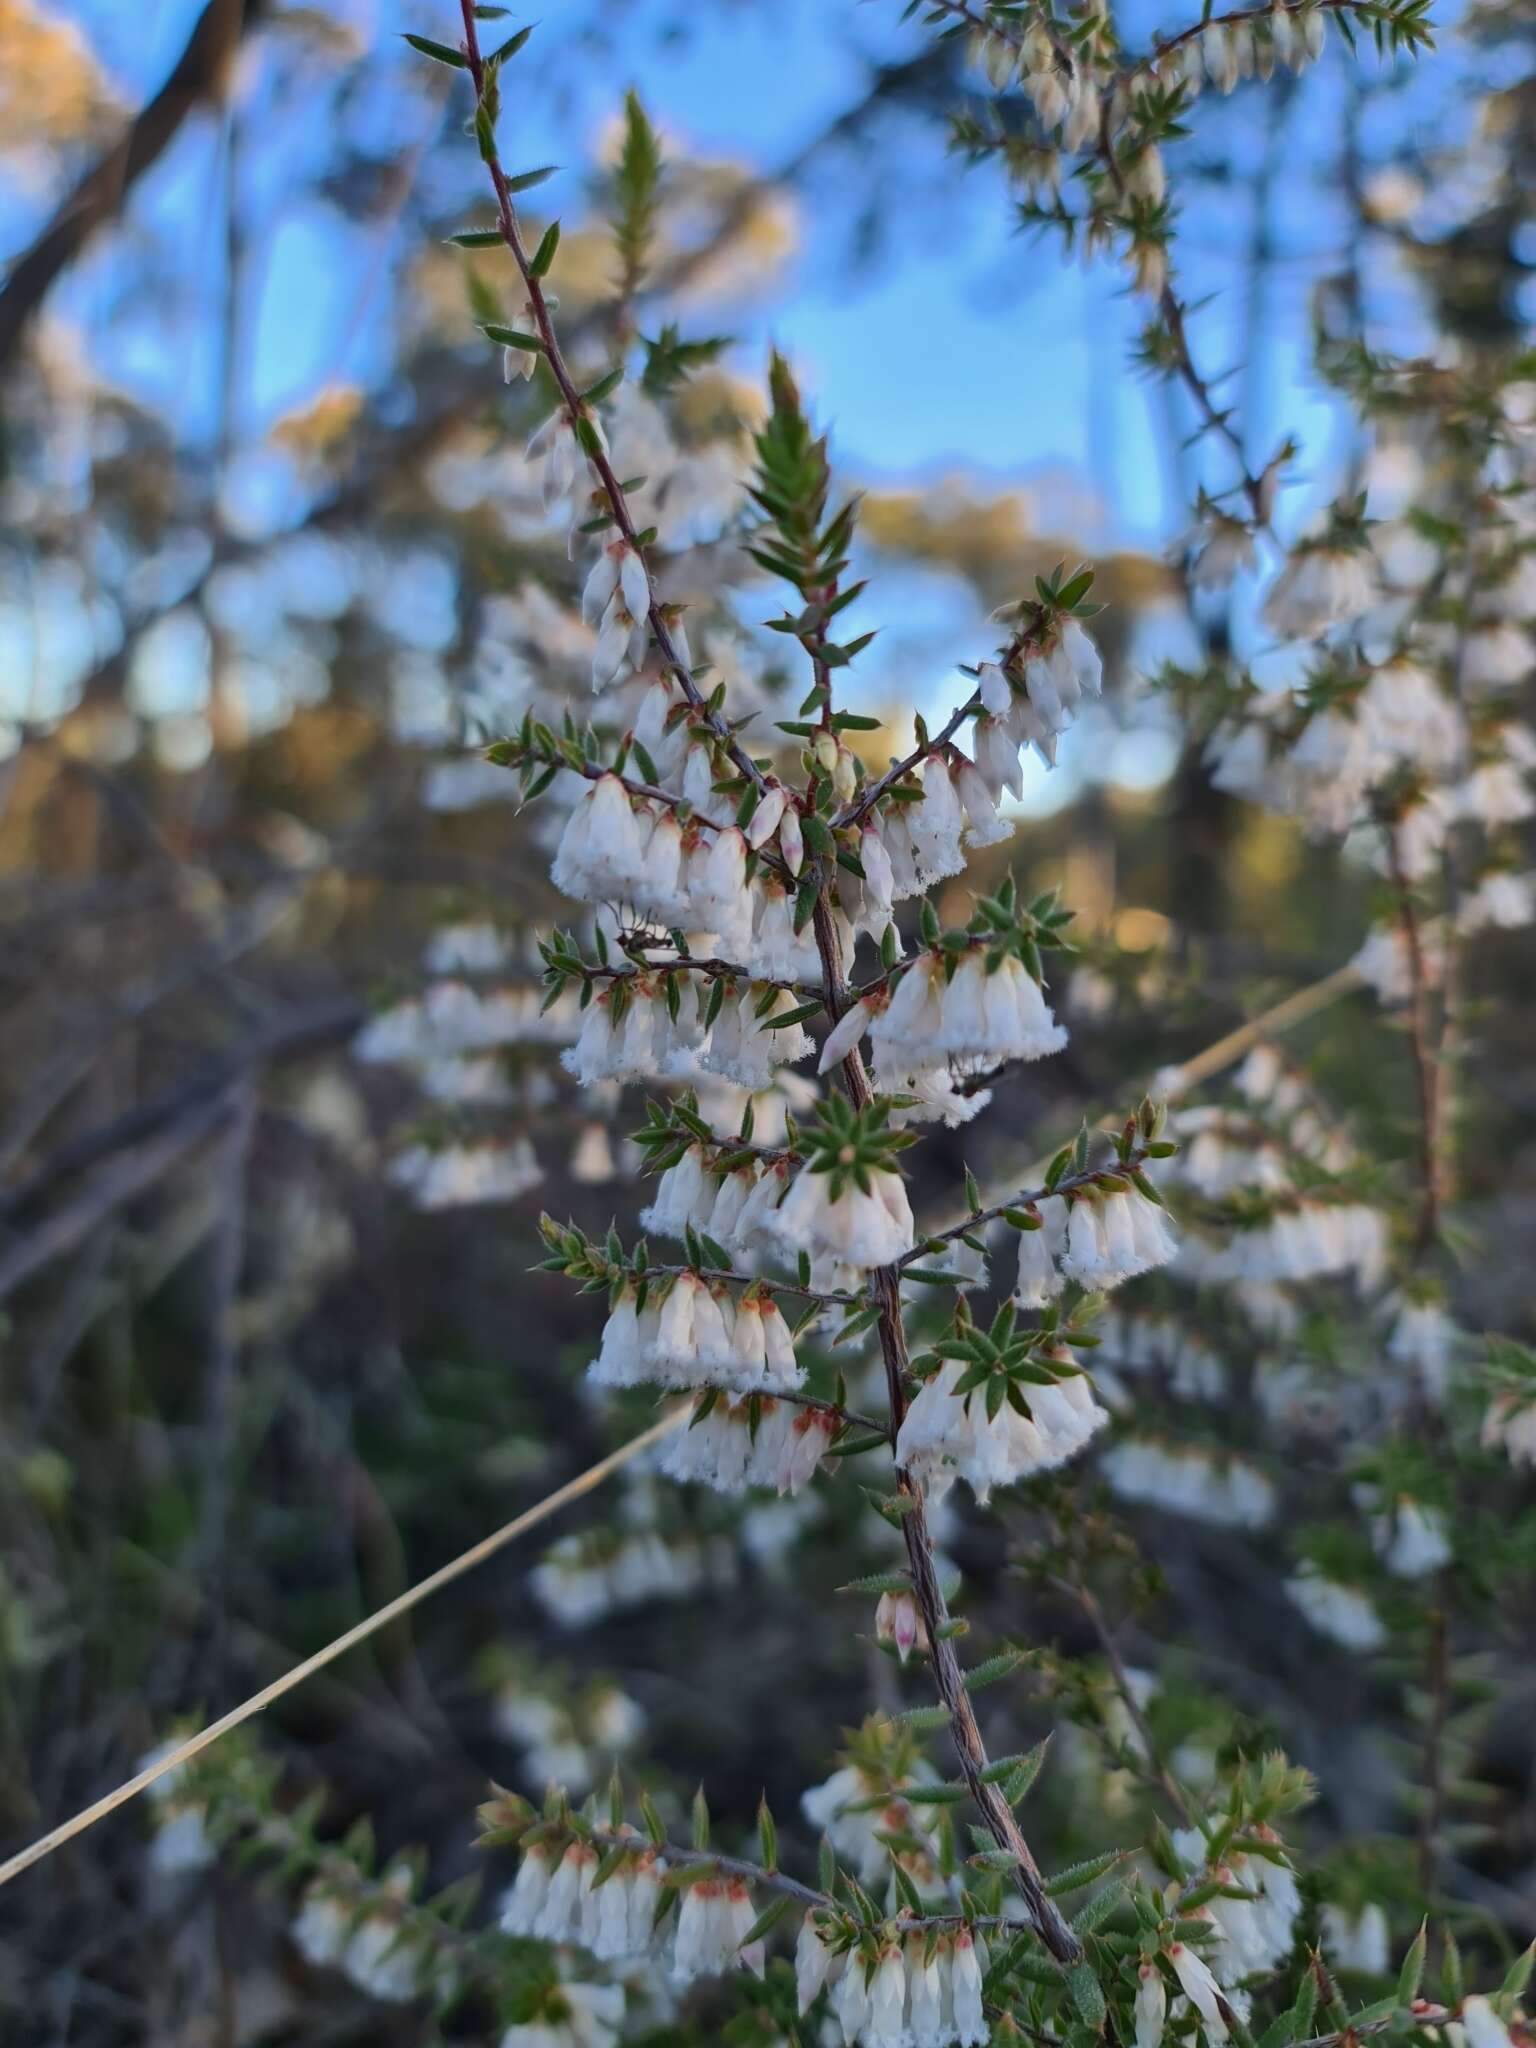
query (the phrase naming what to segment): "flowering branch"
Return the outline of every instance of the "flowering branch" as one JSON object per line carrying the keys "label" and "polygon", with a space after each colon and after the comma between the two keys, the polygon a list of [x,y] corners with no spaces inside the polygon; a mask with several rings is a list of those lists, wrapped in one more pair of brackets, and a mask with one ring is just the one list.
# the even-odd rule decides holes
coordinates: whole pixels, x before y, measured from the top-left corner
{"label": "flowering branch", "polygon": [[501,164],[494,133],[499,84],[481,54],[474,0],[461,0],[465,60],[476,98],[476,135],[496,196],[498,230],[515,263],[527,294],[527,308],[536,328],[538,349],[560,392],[568,427],[596,476],[611,519],[644,577],[647,625],[667,669],[746,779],[761,789],[765,783],[762,771],[741,747],[729,723],[707,703],[696,682],[673,623],[658,598],[645,558],[642,536],[632,520],[626,493],[608,458],[603,440],[590,409],[590,395],[579,390],[569,371],[553,324],[541,276],[523,243],[513,199],[513,186]]}
{"label": "flowering branch", "polygon": [[[1089,1167],[1084,1165],[1069,1173],[1064,1169],[1074,1156],[1074,1148],[1063,1148],[1039,1186],[1018,1192],[990,1206],[974,1208],[961,1222],[931,1234],[897,1263],[902,1268],[997,1219],[1006,1220],[1013,1228],[1027,1231],[1039,1228],[1038,1205],[1047,1200],[1095,1190],[1105,1194],[1124,1194],[1132,1187],[1146,1200],[1161,1202],[1143,1170],[1147,1160],[1171,1157],[1179,1148],[1150,1134],[1161,1129],[1160,1106],[1147,1102],[1139,1113],[1150,1140],[1140,1146],[1133,1141],[1139,1122],[1132,1118],[1117,1139],[1117,1158],[1112,1166]],[[1086,1153],[1086,1127],[1077,1144]]]}
{"label": "flowering branch", "polygon": [[[988,1757],[957,1656],[927,1520],[922,1487],[899,1465],[896,1474],[902,1536],[915,1597],[930,1648],[935,1684],[949,1719],[950,1735],[971,1797],[999,1848],[1012,1858],[1012,1873],[1038,1937],[1056,1961],[1067,1965],[1081,1959],[1082,1945],[1049,1895],[1033,1854],[1001,1787],[987,1781]],[[885,1368],[891,1433],[897,1434],[907,1411],[906,1384],[912,1369],[900,1299],[900,1266],[893,1263],[873,1272],[870,1285],[878,1306],[878,1335]],[[829,903],[822,892],[814,910],[814,927],[823,967],[824,998],[835,1027],[850,1004]],[[841,1077],[850,1101],[859,1111],[870,1107],[874,1094],[857,1046],[842,1061]]]}

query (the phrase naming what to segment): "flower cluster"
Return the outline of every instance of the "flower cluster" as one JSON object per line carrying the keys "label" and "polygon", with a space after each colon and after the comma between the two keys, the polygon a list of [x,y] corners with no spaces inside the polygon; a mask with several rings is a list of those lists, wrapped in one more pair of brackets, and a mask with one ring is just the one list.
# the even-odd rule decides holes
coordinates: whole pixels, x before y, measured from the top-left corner
{"label": "flower cluster", "polygon": [[755,1394],[734,1403],[710,1393],[699,1402],[687,1428],[670,1437],[663,1456],[663,1469],[678,1482],[698,1482],[725,1494],[739,1494],[751,1488],[771,1488],[781,1494],[795,1494],[812,1480],[838,1435],[839,1419],[831,1409],[814,1404],[798,1405]]}
{"label": "flower cluster", "polygon": [[594,1384],[617,1389],[650,1383],[679,1388],[715,1386],[738,1390],[793,1391],[803,1383],[790,1331],[771,1294],[761,1287],[749,1287],[734,1299],[727,1285],[686,1269],[666,1281],[648,1285],[643,1308],[637,1290],[625,1284],[608,1317],[599,1353],[589,1371]]}
{"label": "flower cluster", "polygon": [[802,1923],[795,1959],[799,2011],[804,2016],[826,1989],[845,2044],[863,2042],[866,2048],[984,2048],[992,2036],[984,2011],[983,1982],[987,1967],[985,1946],[963,1925],[952,1930],[904,1933],[898,1920],[874,1952],[834,1947],[809,1913]]}

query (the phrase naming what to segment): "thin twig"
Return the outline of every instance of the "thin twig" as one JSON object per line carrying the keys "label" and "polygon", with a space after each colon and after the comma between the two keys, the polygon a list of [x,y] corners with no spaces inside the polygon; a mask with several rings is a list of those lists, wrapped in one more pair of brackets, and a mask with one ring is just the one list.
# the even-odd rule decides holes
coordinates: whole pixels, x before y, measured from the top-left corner
{"label": "thin twig", "polygon": [[648,1428],[363,1620],[155,1762],[0,1865],[0,1887],[74,1839],[275,1702],[317,1672],[504,1548],[519,1536],[588,1492],[681,1425],[688,1409],[680,1404]]}

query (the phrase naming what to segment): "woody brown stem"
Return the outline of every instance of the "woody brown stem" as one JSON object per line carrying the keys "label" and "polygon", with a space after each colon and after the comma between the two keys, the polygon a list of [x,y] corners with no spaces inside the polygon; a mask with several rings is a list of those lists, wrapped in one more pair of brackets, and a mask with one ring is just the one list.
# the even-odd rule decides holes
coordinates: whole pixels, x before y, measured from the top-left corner
{"label": "woody brown stem", "polygon": [[[1031,1924],[1052,1957],[1066,1965],[1081,1959],[1081,1944],[1045,1889],[1043,1877],[1011,1807],[1000,1787],[983,1781],[989,1760],[949,1630],[947,1605],[939,1582],[922,1487],[898,1466],[895,1485],[907,1507],[900,1520],[914,1593],[927,1637],[937,1691],[948,1716],[951,1738],[972,1799],[995,1842],[1013,1858],[1015,1883],[1026,1904]],[[899,1266],[886,1266],[873,1273],[872,1289],[879,1306],[879,1338],[885,1370],[893,1442],[906,1412],[905,1383],[911,1366],[901,1306]],[[814,910],[814,929],[823,970],[825,1004],[834,1024],[849,1004],[827,892],[823,888]],[[869,1079],[857,1047],[842,1064],[843,1085],[855,1107],[864,1107],[874,1099]]]}

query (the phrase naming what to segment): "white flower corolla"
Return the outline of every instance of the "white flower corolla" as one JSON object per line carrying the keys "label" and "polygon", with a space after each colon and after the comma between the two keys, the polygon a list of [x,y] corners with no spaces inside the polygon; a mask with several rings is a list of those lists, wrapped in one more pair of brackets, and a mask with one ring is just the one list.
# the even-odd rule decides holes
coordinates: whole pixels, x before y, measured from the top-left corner
{"label": "white flower corolla", "polygon": [[682,884],[692,927],[715,934],[721,951],[732,958],[746,949],[751,942],[755,890],[746,881],[748,846],[743,832],[731,825],[703,836],[689,854]]}
{"label": "white flower corolla", "polygon": [[850,1958],[833,1986],[832,2008],[841,2032],[843,2048],[852,2048],[860,2040],[868,2019],[869,2003],[867,1974],[862,1961],[857,1956]]}
{"label": "white flower corolla", "polygon": [[1290,1187],[1292,1178],[1283,1146],[1255,1129],[1249,1120],[1240,1118],[1219,1107],[1207,1105],[1179,1109],[1172,1118],[1170,1128],[1176,1130],[1182,1150],[1164,1168],[1165,1177],[1189,1186],[1217,1200],[1240,1190],[1280,1193]]}
{"label": "white flower corolla", "polygon": [[905,820],[919,884],[923,886],[963,872],[967,865],[962,843],[965,823],[964,813],[949,760],[942,754],[933,754],[923,762],[919,773],[924,792],[921,801],[907,806]]}
{"label": "white flower corolla", "polygon": [[679,787],[680,796],[695,816],[721,827],[729,826],[733,820],[735,805],[714,789],[720,772],[715,747],[703,741],[694,741],[684,755]]}
{"label": "white flower corolla", "polygon": [[664,678],[656,678],[649,683],[637,709],[632,730],[637,746],[643,748],[662,784],[669,784],[679,770],[689,745],[688,704],[681,691]]}
{"label": "white flower corolla", "polygon": [[[1247,1977],[1272,1970],[1288,1954],[1293,1944],[1301,1904],[1295,1876],[1288,1862],[1230,1849],[1210,1874],[1254,1896],[1247,1898],[1216,1897],[1202,1910],[1216,1932],[1209,1954],[1213,1969],[1223,1983],[1233,1984]],[[1208,1861],[1207,1844],[1197,1828],[1176,1831],[1172,1839],[1179,1854],[1192,1869],[1204,1870]],[[1261,1839],[1278,1848],[1278,1841],[1270,1829],[1260,1826],[1253,1831]]]}
{"label": "white flower corolla", "polygon": [[1475,626],[1466,636],[1460,655],[1460,675],[1465,688],[1476,694],[1509,690],[1524,682],[1536,667],[1536,638],[1521,626],[1505,621]]}
{"label": "white flower corolla", "polygon": [[728,1383],[737,1389],[792,1393],[803,1383],[804,1375],[797,1363],[788,1323],[770,1295],[758,1287],[746,1291],[737,1302],[731,1331],[733,1360]]}
{"label": "white flower corolla", "polygon": [[[1413,966],[1411,952],[1401,926],[1394,924],[1373,927],[1349,964],[1383,1004],[1394,1005],[1409,1001],[1413,991]],[[1437,980],[1444,963],[1443,933],[1437,926],[1420,927],[1420,941],[1427,971]]]}
{"label": "white flower corolla", "polygon": [[1438,1399],[1444,1395],[1460,1332],[1442,1305],[1434,1301],[1416,1301],[1399,1297],[1395,1302],[1396,1313],[1385,1351],[1392,1363],[1412,1369],[1426,1392]]}
{"label": "white flower corolla", "polygon": [[1495,1396],[1485,1414],[1481,1431],[1481,1443],[1485,1450],[1503,1449],[1513,1465],[1536,1466],[1536,1388],[1530,1398],[1524,1397],[1511,1390],[1501,1392]]}
{"label": "white flower corolla", "polygon": [[[1465,750],[1465,724],[1461,713],[1428,671],[1404,656],[1379,665],[1351,703],[1314,711],[1273,779],[1266,796],[1300,815],[1313,831],[1342,834],[1358,824],[1370,811],[1369,796],[1408,766],[1429,775],[1444,774]],[[1455,805],[1436,804],[1420,830],[1432,834],[1427,850],[1437,853],[1445,825],[1455,813]]]}
{"label": "white flower corolla", "polygon": [[991,2029],[985,2017],[983,2002],[983,1972],[975,1941],[968,1928],[960,1928],[953,1941],[949,1990],[953,2024],[952,2038],[963,2048],[984,2048],[991,2037]]}
{"label": "white flower corolla", "polygon": [[[596,778],[574,807],[564,829],[551,870],[553,883],[565,894],[582,901],[629,901],[651,836],[650,811],[637,806],[617,775],[605,774]],[[674,863],[672,884],[675,889],[676,867]]]}
{"label": "white flower corolla", "polygon": [[911,1786],[933,1783],[934,1773],[924,1764],[894,1782],[851,1762],[838,1768],[828,1780],[803,1792],[800,1805],[806,1820],[826,1837],[836,1854],[868,1887],[889,1874],[890,1852],[882,1837],[891,1833],[911,1834],[926,1842],[929,1832],[903,1794]]}
{"label": "white flower corolla", "polygon": [[1336,1903],[1326,1903],[1322,1909],[1322,1933],[1328,1960],[1338,1969],[1372,1976],[1385,1975],[1391,1968],[1389,1921],[1382,1905],[1369,1900],[1357,1910],[1352,1911]]}
{"label": "white flower corolla", "polygon": [[1112,1309],[1094,1324],[1101,1346],[1095,1357],[1096,1370],[1105,1361],[1132,1373],[1161,1368],[1169,1374],[1169,1391],[1180,1398],[1219,1400],[1225,1390],[1225,1372],[1219,1355],[1177,1317],[1148,1314],[1128,1314]]}
{"label": "white flower corolla", "polygon": [[1476,767],[1448,794],[1452,815],[1491,829],[1520,822],[1536,813],[1536,796],[1529,785],[1527,767],[1513,759],[1487,761]]}
{"label": "white flower corolla", "polygon": [[1215,2043],[1225,2042],[1228,2037],[1228,2027],[1221,2005],[1220,1990],[1210,1969],[1198,1953],[1183,1943],[1175,1943],[1165,1952],[1186,1997],[1199,2015],[1208,2038]]}
{"label": "white flower corolla", "polygon": [[289,1930],[290,1937],[305,1960],[317,1968],[336,1968],[344,1958],[356,1904],[347,1892],[318,1879],[307,1887]]}
{"label": "white flower corolla", "polygon": [[1280,801],[1284,790],[1272,758],[1272,737],[1267,714],[1254,715],[1252,706],[1248,718],[1222,720],[1205,747],[1204,759],[1211,772],[1213,787],[1256,803],[1273,804]]}
{"label": "white flower corolla", "polygon": [[1213,22],[1204,28],[1200,37],[1201,56],[1206,78],[1222,94],[1231,93],[1240,76],[1236,38],[1225,25]]}
{"label": "white flower corolla", "polygon": [[1265,600],[1264,619],[1271,629],[1284,638],[1313,638],[1370,610],[1377,600],[1378,590],[1371,557],[1366,551],[1318,542],[1295,548]]}
{"label": "white flower corolla", "polygon": [[1400,869],[1407,881],[1425,881],[1440,870],[1448,836],[1456,819],[1456,805],[1452,791],[1431,788],[1400,808],[1394,821],[1382,831],[1375,863],[1380,871],[1389,875]]}
{"label": "white flower corolla", "polygon": [[1452,1550],[1443,1513],[1414,1499],[1409,1494],[1400,1494],[1370,1517],[1372,1546],[1390,1574],[1411,1580],[1438,1570],[1451,1560]]}
{"label": "white flower corolla", "polygon": [[659,1310],[649,1298],[643,1312],[638,1309],[634,1290],[626,1285],[612,1306],[603,1333],[599,1354],[587,1371],[595,1384],[614,1389],[634,1387],[646,1383],[648,1358],[654,1347],[659,1320]]}
{"label": "white flower corolla", "polygon": [[499,2048],[609,2048],[621,2035],[626,1999],[624,1986],[567,1981],[544,1995],[538,2019],[512,2024],[501,2034]]}
{"label": "white flower corolla", "polygon": [[1265,1286],[1278,1282],[1306,1280],[1329,1274],[1352,1274],[1358,1287],[1367,1293],[1381,1283],[1387,1268],[1386,1222],[1381,1212],[1358,1202],[1296,1199],[1283,1206],[1277,1205],[1267,1219],[1229,1228],[1220,1245],[1213,1247],[1187,1234],[1178,1249],[1179,1268],[1191,1278],[1212,1284],[1250,1282]]}
{"label": "white flower corolla", "polygon": [[800,1024],[774,1029],[773,1019],[797,1007],[795,995],[786,990],[754,984],[725,998],[698,1059],[698,1066],[754,1093],[771,1087],[778,1067],[795,1063],[811,1051],[811,1042]]}
{"label": "white flower corolla", "polygon": [[1377,1611],[1364,1592],[1329,1576],[1315,1566],[1305,1565],[1285,1583],[1287,1595],[1316,1630],[1347,1649],[1365,1654],[1383,1647],[1387,1632]]}
{"label": "white flower corolla", "polygon": [[1048,1207],[1045,1227],[1019,1232],[1017,1274],[1012,1299],[1017,1308],[1031,1310],[1043,1307],[1059,1296],[1066,1283],[1057,1261],[1066,1244],[1059,1204]]}
{"label": "white flower corolla", "polygon": [[582,614],[597,630],[591,661],[591,684],[596,692],[641,668],[650,642],[649,620],[650,588],[642,562],[627,542],[619,541],[602,550],[583,590]]}
{"label": "white flower corolla", "polygon": [[1174,1259],[1179,1250],[1162,1207],[1134,1190],[1119,1194],[1078,1194],[1072,1198],[1061,1270],[1065,1276],[1091,1291],[1106,1291]]}
{"label": "white flower corolla", "polygon": [[798,2013],[803,2018],[836,1972],[840,1973],[842,1958],[834,1955],[824,1940],[813,1915],[808,1912],[803,1918],[796,1944],[795,1965]]}
{"label": "white flower corolla", "polygon": [[157,1876],[171,1878],[209,1868],[217,1859],[217,1848],[206,1827],[206,1809],[199,1803],[187,1803],[164,1808],[157,1818],[149,1853],[150,1867]]}
{"label": "white flower corolla", "polygon": [[407,1930],[400,1909],[410,1897],[412,1879],[408,1870],[397,1864],[385,1872],[380,1885],[385,1898],[353,1924],[340,1966],[352,1983],[369,1996],[382,2002],[402,2003],[413,1999],[422,1988],[424,1979],[430,1972],[430,1954],[418,1936],[413,1938]]}
{"label": "white flower corolla", "polygon": [[692,994],[685,995],[674,1018],[661,981],[644,976],[631,976],[612,983],[588,1003],[576,1041],[561,1054],[562,1064],[584,1087],[603,1080],[643,1080],[665,1075],[688,1076],[694,1073],[703,1035]]}
{"label": "white flower corolla", "polygon": [[939,997],[938,1049],[947,1057],[984,1066],[1010,1061],[1029,1061],[1045,1057],[1065,1046],[1067,1035],[1045,1002],[1040,986],[1016,957],[1007,954],[990,973],[984,950],[967,952]]}
{"label": "white flower corolla", "polygon": [[965,818],[965,845],[974,848],[1001,843],[1012,837],[1015,829],[1012,823],[999,815],[987,778],[976,763],[957,750],[952,759],[952,770],[955,789]]}
{"label": "white flower corolla", "polygon": [[[184,1764],[163,1773],[146,1792],[154,1815],[154,1834],[150,1850],[151,1867],[158,1876],[173,1877],[209,1867],[217,1858],[217,1848],[207,1829],[207,1804],[187,1793],[188,1772]],[[167,1740],[140,1758],[136,1769],[141,1772],[158,1765],[179,1746],[175,1740]]]}
{"label": "white flower corolla", "polygon": [[719,1182],[709,1170],[706,1151],[697,1145],[688,1147],[679,1160],[660,1174],[652,1201],[640,1211],[639,1223],[649,1233],[681,1239],[689,1229],[707,1230],[718,1198]]}
{"label": "white flower corolla", "polygon": [[861,2036],[866,2048],[906,2048],[905,2010],[907,1993],[906,1972],[901,1947],[891,1941],[882,1949],[869,1980],[869,2011]]}
{"label": "white flower corolla", "polygon": [[580,1019],[573,998],[564,996],[544,1012],[534,988],[480,990],[456,979],[433,982],[420,997],[394,1006],[372,1018],[353,1042],[353,1054],[364,1063],[426,1064],[516,1043],[561,1044],[573,1038]]}
{"label": "white flower corolla", "polygon": [[1140,1964],[1138,1984],[1134,2008],[1134,2048],[1159,2048],[1163,2037],[1167,2006],[1166,1988],[1161,1972],[1155,1963],[1147,1961]]}
{"label": "white flower corolla", "polygon": [[[586,464],[586,458],[578,446],[572,421],[565,408],[558,408],[534,433],[527,444],[526,457],[530,464],[538,467],[543,505],[546,512],[551,511],[570,495]],[[606,449],[606,440],[601,425],[593,415],[586,413],[586,424],[600,448]]]}
{"label": "white flower corolla", "polygon": [[663,1470],[677,1482],[697,1482],[725,1494],[738,1494],[754,1487],[769,1487],[782,1494],[795,1494],[813,1478],[837,1428],[835,1416],[825,1408],[780,1402],[767,1395],[733,1403],[718,1398],[706,1414],[667,1438],[661,1460]]}
{"label": "white flower corolla", "polygon": [[[808,921],[798,933],[794,928],[795,899],[772,874],[758,880],[751,892],[754,914],[751,935],[742,950],[742,964],[750,974],[765,981],[819,983],[823,970],[813,925]],[[851,967],[855,936],[841,912],[833,913],[843,971]]]}
{"label": "white flower corolla", "polygon": [[1124,1499],[1181,1514],[1215,1525],[1255,1529],[1272,1521],[1278,1500],[1270,1479],[1245,1459],[1221,1457],[1191,1446],[1176,1445],[1149,1438],[1126,1438],[1113,1445],[1104,1455],[1100,1467],[1111,1488]]}
{"label": "white flower corolla", "polygon": [[904,970],[885,1004],[861,1004],[870,1014],[869,1028],[875,1069],[883,1085],[890,1086],[889,1077],[948,1065],[942,1045],[944,980],[942,955],[931,952],[922,954]]}
{"label": "white flower corolla", "polygon": [[1470,936],[1489,929],[1506,930],[1521,929],[1536,921],[1536,874],[1494,870],[1484,875],[1462,897],[1456,916],[1456,930],[1463,935]]}
{"label": "white flower corolla", "polygon": [[688,1599],[705,1590],[726,1593],[734,1586],[738,1570],[735,1548],[726,1538],[662,1538],[654,1529],[631,1534],[618,1541],[590,1536],[571,1536],[553,1544],[529,1576],[530,1587],[543,1608],[558,1625],[570,1631],[591,1626],[609,1615],[662,1599]]}
{"label": "white flower corolla", "polygon": [[541,1183],[544,1175],[529,1138],[525,1135],[506,1141],[408,1147],[389,1162],[388,1180],[408,1193],[415,1206],[426,1212],[514,1201]]}
{"label": "white flower corolla", "polygon": [[1132,269],[1134,289],[1153,301],[1160,300],[1168,287],[1169,269],[1166,245],[1147,236],[1133,241],[1126,251]]}
{"label": "white flower corolla", "polygon": [[1007,1486],[1033,1474],[1057,1468],[1079,1453],[1109,1418],[1094,1398],[1091,1380],[1073,1372],[1052,1385],[1031,1385],[1019,1389],[1018,1397],[1029,1408],[1028,1416],[1006,1397],[992,1416],[984,1390],[956,1391],[967,1368],[950,1359],[922,1386],[903,1419],[896,1444],[896,1463],[940,1496],[956,1478],[964,1478],[980,1503],[986,1503],[994,1486]]}
{"label": "white flower corolla", "polygon": [[603,1687],[578,1713],[570,1703],[530,1689],[526,1683],[513,1679],[499,1688],[492,1703],[496,1734],[524,1750],[523,1767],[527,1779],[538,1786],[556,1782],[578,1795],[597,1777],[601,1760],[631,1746],[644,1726],[644,1714],[635,1702],[614,1686]]}
{"label": "white flower corolla", "polygon": [[1209,515],[1196,538],[1190,569],[1191,583],[1198,589],[1226,588],[1239,573],[1251,570],[1257,566],[1257,551],[1252,529],[1243,521],[1214,511]]}
{"label": "white flower corolla", "polygon": [[1053,66],[1026,72],[1024,83],[1042,127],[1048,131],[1058,127],[1067,111],[1069,102],[1066,87],[1059,72]]}
{"label": "white flower corolla", "polygon": [[509,966],[511,951],[508,940],[491,922],[481,920],[441,926],[433,933],[423,953],[423,966],[428,973],[454,975],[492,975],[504,971]]}
{"label": "white flower corolla", "polygon": [[1394,760],[1416,766],[1428,773],[1442,772],[1457,757],[1465,742],[1465,716],[1430,671],[1407,655],[1400,654],[1376,666],[1357,702],[1357,714],[1369,727],[1378,746]]}
{"label": "white flower corolla", "polygon": [[867,1191],[850,1175],[838,1195],[831,1192],[835,1175],[805,1166],[796,1175],[782,1203],[764,1218],[764,1228],[791,1257],[805,1251],[812,1259],[830,1259],[844,1266],[867,1269],[893,1264],[914,1247],[914,1223],[905,1185],[898,1171],[874,1167],[867,1174]]}
{"label": "white flower corolla", "polygon": [[503,1931],[528,1938],[585,1947],[602,1960],[614,1961],[651,1952],[656,1911],[663,1897],[661,1881],[667,1866],[650,1845],[635,1835],[632,1849],[600,1886],[592,1886],[602,1857],[594,1845],[574,1841],[557,1857],[541,1843],[526,1849],[514,1883],[502,1898],[500,1919]]}
{"label": "white flower corolla", "polygon": [[1487,1998],[1480,1995],[1472,1995],[1464,1999],[1461,2010],[1461,2024],[1469,2048],[1512,2048],[1512,2034]]}
{"label": "white flower corolla", "polygon": [[698,1976],[726,1972],[739,1964],[762,1972],[761,1943],[744,1950],[743,1944],[757,1917],[746,1882],[739,1877],[702,1879],[683,1892],[673,1946],[672,1975],[675,1982],[684,1983]]}
{"label": "white flower corolla", "polygon": [[592,1383],[613,1389],[653,1384],[685,1389],[714,1386],[745,1392],[793,1392],[803,1382],[788,1325],[771,1296],[760,1286],[749,1287],[736,1302],[725,1285],[685,1271],[663,1289],[650,1287],[644,1311],[637,1310],[635,1291],[626,1284],[611,1308],[598,1355],[588,1371]]}

